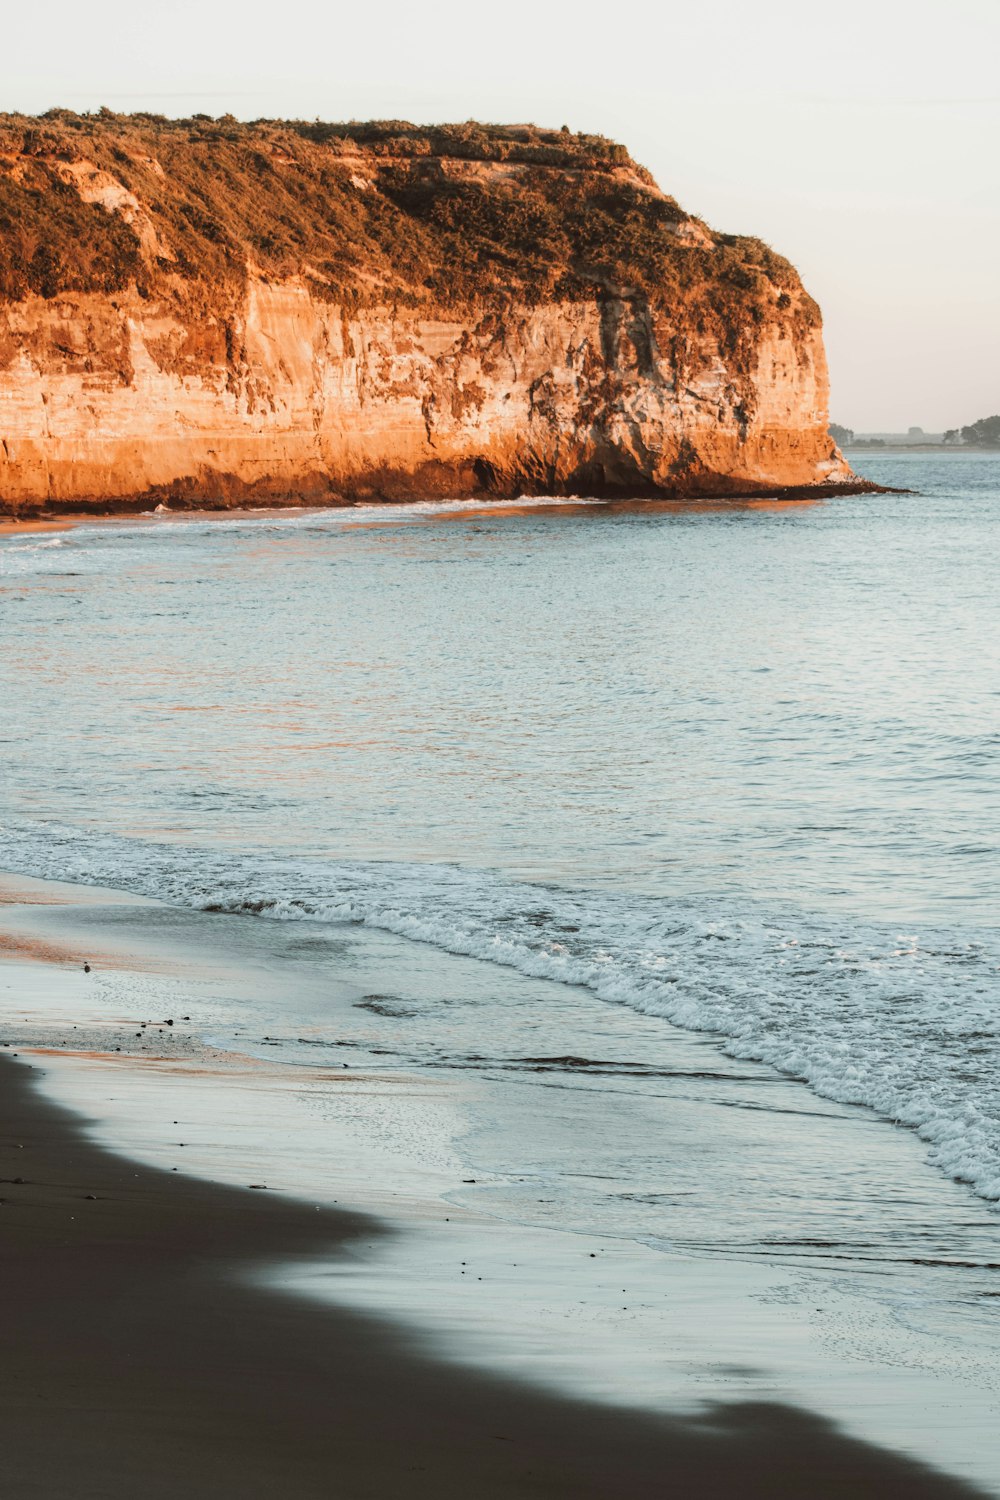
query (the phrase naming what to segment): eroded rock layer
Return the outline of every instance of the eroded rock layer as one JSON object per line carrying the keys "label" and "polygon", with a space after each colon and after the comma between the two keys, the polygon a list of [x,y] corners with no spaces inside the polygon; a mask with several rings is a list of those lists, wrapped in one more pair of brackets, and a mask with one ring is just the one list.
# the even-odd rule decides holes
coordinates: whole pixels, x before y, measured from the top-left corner
{"label": "eroded rock layer", "polygon": [[758,241],[715,233],[680,210],[620,148],[601,139],[519,127],[342,126],[53,114],[37,120],[0,116],[0,506],[22,514],[48,507],[200,504],[536,493],[640,496],[739,493],[850,484],[853,479],[827,432],[827,375],[819,314],[791,266]]}

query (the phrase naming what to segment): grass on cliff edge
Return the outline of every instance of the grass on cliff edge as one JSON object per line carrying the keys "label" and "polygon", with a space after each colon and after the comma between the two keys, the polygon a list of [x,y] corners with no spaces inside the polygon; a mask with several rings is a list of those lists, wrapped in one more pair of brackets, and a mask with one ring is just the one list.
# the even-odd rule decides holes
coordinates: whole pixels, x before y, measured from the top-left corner
{"label": "grass on cliff edge", "polygon": [[[10,302],[71,292],[120,293],[134,287],[141,296],[171,299],[226,322],[240,302],[251,265],[267,276],[306,275],[316,295],[342,304],[499,310],[511,301],[590,300],[614,292],[675,313],[688,334],[713,335],[732,352],[765,321],[811,326],[819,317],[792,267],[759,240],[705,232],[700,243],[677,235],[691,221],[620,145],[600,137],[524,126],[452,125],[421,127],[406,123],[239,122],[232,117],[171,120],[156,115],[78,114],[56,109],[39,118],[0,114],[0,298]],[[121,215],[84,202],[59,167],[89,161],[135,195],[168,252],[163,258],[144,257],[138,236]]]}

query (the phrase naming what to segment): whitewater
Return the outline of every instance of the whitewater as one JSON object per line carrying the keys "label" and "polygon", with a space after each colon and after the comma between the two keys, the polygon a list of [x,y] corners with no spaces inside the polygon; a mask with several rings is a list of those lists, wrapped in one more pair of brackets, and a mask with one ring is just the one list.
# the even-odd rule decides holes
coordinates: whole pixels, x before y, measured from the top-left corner
{"label": "whitewater", "polygon": [[72,829],[6,830],[3,835],[6,861],[32,876],[113,887],[208,911],[252,914],[264,918],[362,924],[537,977],[589,988],[601,999],[716,1036],[727,1055],[770,1063],[833,1101],[867,1106],[889,1121],[911,1127],[930,1145],[930,1161],[989,1201],[1000,1201],[1000,1022],[997,1011],[1000,948],[988,938],[853,922],[849,927],[809,915],[732,902],[630,897],[526,884],[455,866],[303,863],[274,855],[251,858],[77,834]]}

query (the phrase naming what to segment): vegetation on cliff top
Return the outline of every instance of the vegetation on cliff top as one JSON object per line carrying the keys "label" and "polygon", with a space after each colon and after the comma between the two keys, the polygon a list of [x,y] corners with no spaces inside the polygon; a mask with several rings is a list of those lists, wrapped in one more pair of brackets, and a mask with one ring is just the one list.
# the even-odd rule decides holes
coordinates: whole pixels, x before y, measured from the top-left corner
{"label": "vegetation on cliff top", "polygon": [[[773,318],[810,324],[819,316],[790,265],[758,240],[711,233],[664,195],[621,146],[600,137],[524,126],[454,125],[419,127],[403,122],[334,124],[199,117],[173,121],[154,115],[79,115],[57,109],[40,118],[0,115],[0,298],[10,302],[71,292],[119,293],[133,287],[144,297],[165,297],[226,319],[241,297],[251,267],[272,278],[304,274],[317,295],[351,306],[379,302],[411,307],[498,308],[510,301],[586,300],[610,291],[685,312],[690,332],[716,333],[730,347],[756,325]],[[135,197],[140,215],[84,201],[70,168],[88,163]],[[141,224],[152,226],[157,254],[142,245]]]}

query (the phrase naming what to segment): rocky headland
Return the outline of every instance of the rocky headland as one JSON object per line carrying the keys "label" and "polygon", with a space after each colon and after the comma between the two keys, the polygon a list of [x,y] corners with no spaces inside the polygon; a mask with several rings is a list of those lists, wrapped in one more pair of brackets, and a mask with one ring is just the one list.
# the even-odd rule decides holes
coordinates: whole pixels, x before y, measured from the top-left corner
{"label": "rocky headland", "polygon": [[602,138],[524,127],[259,122],[51,112],[43,117],[0,116],[0,512],[25,516],[47,511],[148,509],[149,505],[204,506],[535,494],[643,497],[863,489],[828,435],[828,383],[819,310],[790,264],[757,239],[718,233],[684,212],[621,147]]}

